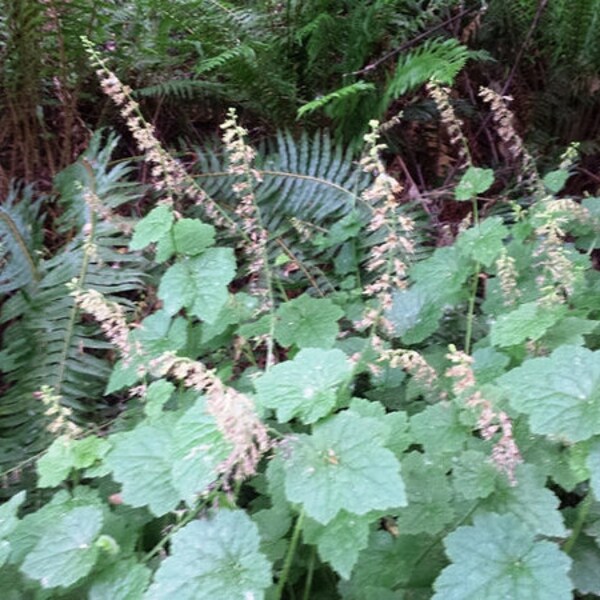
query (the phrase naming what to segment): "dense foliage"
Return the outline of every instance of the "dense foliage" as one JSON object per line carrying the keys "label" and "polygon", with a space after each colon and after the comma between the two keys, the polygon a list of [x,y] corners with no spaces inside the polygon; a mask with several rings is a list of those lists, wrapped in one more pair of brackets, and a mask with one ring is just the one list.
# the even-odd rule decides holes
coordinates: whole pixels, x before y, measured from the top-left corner
{"label": "dense foliage", "polygon": [[573,123],[544,125],[543,104],[531,112],[527,145],[505,97],[513,84],[527,87],[515,101],[571,102],[560,83],[575,64],[582,121],[598,103],[594,79],[599,59],[590,36],[600,16],[598,1],[489,3],[418,1],[215,2],[211,0],[51,1],[8,2],[0,27],[0,52],[4,58],[2,184],[6,191],[0,210],[1,335],[0,462],[5,490],[0,508],[0,587],[8,599],[357,600],[567,599],[600,597],[600,361],[597,251],[600,246],[600,216],[593,122],[583,138]]}

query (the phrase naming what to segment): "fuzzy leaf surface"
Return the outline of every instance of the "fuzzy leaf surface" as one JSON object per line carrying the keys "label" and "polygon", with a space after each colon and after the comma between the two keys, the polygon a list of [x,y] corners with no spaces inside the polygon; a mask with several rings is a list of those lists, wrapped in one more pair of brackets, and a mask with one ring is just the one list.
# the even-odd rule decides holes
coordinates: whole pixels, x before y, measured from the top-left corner
{"label": "fuzzy leaf surface", "polygon": [[351,375],[352,367],[346,356],[341,350],[335,349],[327,350],[310,348],[301,350],[292,360],[277,364],[255,381],[258,402],[264,407],[274,409],[280,422],[286,422],[296,417],[308,424],[312,423],[329,414],[336,404],[337,388]]}
{"label": "fuzzy leaf surface", "polygon": [[358,515],[349,513],[341,510],[332,521],[325,526],[311,520],[306,521],[303,528],[303,539],[310,544],[316,544],[320,558],[329,563],[336,572],[344,579],[348,579],[357,561],[361,551],[368,546],[369,532],[369,525],[375,518],[369,515]]}
{"label": "fuzzy leaf surface", "polygon": [[66,587],[76,582],[90,572],[97,560],[98,550],[93,543],[96,539],[101,529],[103,521],[101,509],[93,507],[79,507],[73,509],[55,524],[40,540],[30,553],[26,557],[21,569],[27,576],[40,582],[43,588]]}
{"label": "fuzzy leaf surface", "polygon": [[157,241],[170,231],[173,221],[173,214],[171,208],[165,205],[161,205],[153,209],[142,219],[136,225],[133,236],[129,245],[131,250],[140,250],[152,243]]}
{"label": "fuzzy leaf surface", "polygon": [[529,417],[531,431],[534,433],[559,437],[571,442],[580,442],[600,433],[600,351],[593,352],[585,348],[573,346],[561,346],[548,357],[534,358],[526,361],[519,367],[503,375],[497,380],[507,395],[513,408]]}
{"label": "fuzzy leaf surface", "polygon": [[89,592],[89,600],[141,600],[143,594],[149,583],[151,574],[148,568],[132,559],[116,562],[107,569],[101,572],[94,580]]}
{"label": "fuzzy leaf surface", "polygon": [[453,494],[446,475],[446,469],[435,461],[417,452],[411,452],[402,460],[402,469],[408,501],[408,505],[401,508],[397,511],[398,517],[397,521],[400,531],[407,534],[435,534],[441,531],[454,517],[454,510],[452,506]]}
{"label": "fuzzy leaf surface", "polygon": [[394,327],[394,335],[401,338],[405,344],[415,344],[424,340],[436,331],[440,319],[443,313],[442,307],[431,301],[423,291],[416,286],[406,290],[395,291],[392,296],[392,305],[386,313],[386,317]]}
{"label": "fuzzy leaf surface", "polygon": [[492,185],[494,181],[494,173],[492,169],[486,169],[470,166],[465,172],[455,190],[455,198],[459,201],[467,201],[487,191]]}
{"label": "fuzzy leaf surface", "polygon": [[546,477],[537,471],[533,465],[523,464],[516,469],[516,485],[510,485],[506,476],[498,477],[495,493],[491,495],[480,503],[480,510],[502,514],[509,513],[517,517],[524,527],[528,527],[532,532],[549,536],[561,537],[566,535],[562,514],[559,510],[559,499],[553,492],[546,487]]}
{"label": "fuzzy leaf surface", "polygon": [[275,338],[283,346],[287,347],[294,344],[299,348],[331,348],[339,331],[337,322],[343,315],[343,311],[330,300],[325,298],[312,298],[305,293],[299,297],[281,305],[276,312]]}
{"label": "fuzzy leaf surface", "polygon": [[165,310],[169,315],[173,315],[182,308],[186,308],[190,314],[209,323],[214,322],[222,308],[227,303],[228,297],[227,286],[235,276],[236,266],[233,250],[229,248],[209,248],[199,256],[182,260],[171,266],[162,277],[158,292],[159,298],[163,301]]}
{"label": "fuzzy leaf surface", "polygon": [[503,246],[503,239],[507,237],[509,233],[507,228],[503,225],[501,217],[491,217],[478,224],[473,226],[460,234],[456,241],[456,246],[465,254],[487,267],[490,267],[501,253]]}
{"label": "fuzzy leaf surface", "polygon": [[550,309],[541,307],[535,302],[521,304],[518,308],[508,313],[499,316],[491,328],[491,341],[494,346],[501,347],[506,347],[522,343],[528,340],[538,341],[553,325],[560,321],[565,312],[562,306]]}
{"label": "fuzzy leaf surface", "polygon": [[303,505],[307,515],[322,524],[330,523],[342,509],[361,516],[372,510],[383,510],[407,505],[404,484],[400,474],[400,464],[392,452],[382,446],[380,440],[386,434],[374,432],[378,421],[343,412],[314,427],[312,435],[301,434],[290,442],[291,456],[283,461],[285,472],[285,492],[289,501]]}
{"label": "fuzzy leaf surface", "polygon": [[131,431],[117,434],[111,437],[114,447],[105,459],[116,481],[122,484],[122,495],[124,502],[132,506],[148,506],[153,514],[160,516],[175,509],[181,501],[192,502],[195,494],[204,490],[218,476],[217,467],[227,457],[230,447],[217,428],[213,418],[206,413],[203,402],[199,399],[195,405],[178,418],[166,412],[162,418],[151,423],[144,422]]}
{"label": "fuzzy leaf surface", "polygon": [[174,241],[174,248],[177,253],[192,256],[200,254],[207,248],[213,245],[215,240],[215,228],[211,225],[203,223],[197,219],[192,219],[184,218],[177,221],[173,227],[172,233]]}
{"label": "fuzzy leaf surface", "polygon": [[171,555],[162,562],[155,576],[154,582],[143,599],[148,600],[223,600],[244,599],[263,600],[264,590],[271,585],[271,566],[259,549],[260,538],[256,524],[242,511],[220,510],[213,518],[192,522],[176,533],[172,539]]}
{"label": "fuzzy leaf surface", "polygon": [[74,440],[66,436],[59,436],[52,444],[47,451],[37,462],[38,479],[38,487],[55,487],[67,478],[73,468],[78,469],[90,467],[107,453],[111,445],[104,439],[94,436],[89,436],[80,440]]}
{"label": "fuzzy leaf surface", "polygon": [[572,587],[568,574],[571,562],[568,556],[560,551],[556,544],[546,541],[536,541],[535,535],[513,515],[484,514],[474,517],[474,525],[460,527],[445,538],[444,545],[452,564],[445,568],[434,584],[435,593],[433,600],[505,600],[509,598],[526,598],[530,600],[570,600]]}
{"label": "fuzzy leaf surface", "polygon": [[0,539],[3,539],[13,531],[17,525],[19,521],[17,514],[19,508],[25,500],[26,495],[26,491],[21,491],[0,506]]}

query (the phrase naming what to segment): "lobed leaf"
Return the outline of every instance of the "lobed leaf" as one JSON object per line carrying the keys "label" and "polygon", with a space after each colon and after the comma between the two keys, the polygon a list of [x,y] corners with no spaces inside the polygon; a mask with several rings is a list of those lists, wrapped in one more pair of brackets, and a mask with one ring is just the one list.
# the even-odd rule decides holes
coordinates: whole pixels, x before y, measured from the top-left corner
{"label": "lobed leaf", "polygon": [[143,600],[224,600],[245,599],[260,600],[264,599],[264,590],[271,585],[271,566],[259,549],[260,540],[257,527],[243,511],[220,510],[215,516],[188,524],[173,536],[170,556],[161,563],[150,587]]}
{"label": "lobed leaf", "polygon": [[568,556],[560,551],[556,544],[546,541],[538,541],[533,532],[514,515],[483,514],[475,516],[473,525],[460,527],[445,538],[444,545],[452,564],[444,569],[434,584],[435,593],[432,600],[505,600],[509,598],[526,598],[530,600],[570,600],[572,587],[568,574],[571,562]]}
{"label": "lobed leaf", "polygon": [[289,502],[300,503],[308,515],[321,524],[329,524],[341,510],[362,516],[373,510],[383,510],[407,505],[404,484],[400,474],[400,464],[391,451],[383,447],[376,433],[377,420],[365,418],[342,411],[314,428],[312,435],[300,434],[290,441],[290,457],[284,460],[285,476],[285,492]]}
{"label": "lobed leaf", "polygon": [[305,423],[313,423],[329,414],[336,404],[337,388],[351,375],[352,367],[342,350],[303,349],[293,359],[274,366],[255,381],[258,402],[262,406],[276,410],[278,420],[283,423],[296,417]]}

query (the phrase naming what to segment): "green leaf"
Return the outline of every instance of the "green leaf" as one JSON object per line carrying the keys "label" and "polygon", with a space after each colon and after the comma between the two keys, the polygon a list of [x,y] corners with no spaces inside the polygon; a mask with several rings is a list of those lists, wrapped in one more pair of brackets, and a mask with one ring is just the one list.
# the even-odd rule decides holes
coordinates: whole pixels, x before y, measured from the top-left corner
{"label": "green leaf", "polygon": [[394,336],[400,337],[405,344],[413,344],[420,343],[437,330],[443,311],[443,307],[431,301],[423,290],[414,286],[409,289],[394,292],[392,296],[392,305],[386,312],[386,317],[393,327]]}
{"label": "green leaf", "polygon": [[290,528],[292,523],[292,517],[287,503],[274,503],[272,508],[261,510],[251,515],[252,520],[258,525],[261,541],[260,549],[266,556],[268,560],[274,562],[283,558],[288,542],[284,539]]}
{"label": "green leaf", "polygon": [[154,357],[159,356],[166,352],[176,352],[185,346],[187,341],[187,324],[184,318],[178,317],[174,319],[165,311],[161,309],[150,315],[141,321],[141,326],[134,331],[132,335],[134,342],[139,342],[142,346],[144,352],[149,353]]}
{"label": "green leaf", "polygon": [[26,491],[21,491],[0,506],[0,539],[2,539],[9,535],[15,528],[19,522],[17,515],[18,510],[25,500],[26,495]]}
{"label": "green leaf", "polygon": [[530,429],[534,433],[559,437],[571,442],[582,441],[600,433],[600,351],[593,352],[585,348],[573,346],[561,346],[548,357],[534,358],[526,361],[519,367],[501,376],[497,381],[501,385],[514,409],[529,416]]}
{"label": "green leaf", "polygon": [[131,250],[141,250],[153,242],[156,242],[170,231],[173,223],[173,214],[171,208],[165,205],[161,205],[156,207],[141,220],[137,224],[129,246]]}
{"label": "green leaf", "polygon": [[463,253],[486,267],[490,267],[495,261],[504,247],[503,240],[507,237],[509,233],[508,229],[504,226],[500,217],[491,217],[459,234],[455,243],[456,247]]}
{"label": "green leaf", "polygon": [[516,467],[516,485],[511,485],[506,477],[498,477],[495,493],[479,503],[479,510],[501,514],[511,513],[518,518],[523,527],[528,527],[533,533],[557,537],[564,537],[566,533],[562,515],[559,509],[559,500],[553,492],[546,488],[546,477],[532,465],[523,464]]}
{"label": "green leaf", "polygon": [[439,304],[452,304],[464,298],[466,294],[464,283],[472,273],[471,261],[466,259],[455,246],[436,248],[432,256],[415,264],[410,271],[410,276],[416,283],[419,289],[431,302]]}
{"label": "green leaf", "polygon": [[225,600],[244,599],[263,600],[264,590],[272,584],[271,566],[259,549],[260,540],[257,527],[243,511],[220,510],[213,518],[192,522],[173,535],[171,555],[162,562],[157,571],[152,585],[145,596],[144,600]]}
{"label": "green leaf", "polygon": [[171,397],[175,389],[174,384],[164,379],[160,379],[151,383],[148,387],[145,394],[145,402],[144,411],[150,420],[157,420],[163,413],[163,406]]}
{"label": "green leaf", "polygon": [[141,600],[150,580],[151,573],[147,567],[130,558],[126,560],[120,560],[101,572],[93,581],[88,596],[89,600]]}
{"label": "green leaf", "polygon": [[332,567],[342,578],[348,579],[358,559],[360,552],[368,546],[369,532],[369,525],[377,518],[367,514],[361,516],[344,511],[340,511],[333,520],[325,526],[313,520],[307,520],[303,526],[303,537],[306,543],[317,545],[318,553],[322,560],[329,563]]}
{"label": "green leaf", "polygon": [[562,345],[579,345],[583,346],[585,342],[584,336],[592,333],[598,327],[599,321],[586,319],[578,317],[568,316],[562,318],[549,329],[544,335],[542,340],[543,346],[552,350]]}
{"label": "green leaf", "polygon": [[556,544],[546,541],[537,541],[535,535],[514,515],[485,514],[474,517],[474,525],[460,527],[445,538],[444,545],[452,564],[445,568],[434,584],[435,593],[433,600],[505,600],[509,598],[533,600],[571,600],[572,585],[568,576],[571,561],[568,556],[562,553]]}
{"label": "green leaf", "polygon": [[[446,561],[439,544],[433,544],[429,536],[414,536],[401,533],[396,538],[385,531],[378,530],[371,533],[368,546],[360,555],[349,582],[341,582],[340,587],[343,599],[360,600],[408,600],[404,590],[426,590],[424,597],[426,599],[434,578]],[[420,569],[426,571],[421,574]]]}
{"label": "green leaf", "polygon": [[593,539],[583,534],[579,534],[570,554],[573,561],[572,567],[570,573],[570,577],[576,590],[582,594],[589,594],[595,597],[600,596],[600,549]]}
{"label": "green leaf", "polygon": [[164,413],[162,419],[150,423],[144,422],[131,431],[110,436],[115,448],[106,456],[106,464],[112,470],[114,479],[122,485],[123,501],[132,506],[148,506],[154,515],[160,516],[175,509],[181,501],[193,502],[196,494],[200,493],[218,477],[217,467],[229,456],[230,444],[224,440],[212,417],[206,413],[203,400],[199,399],[196,404],[177,419],[173,414]]}
{"label": "green leaf", "polygon": [[549,172],[543,178],[543,182],[547,189],[553,194],[557,194],[564,186],[569,177],[570,177],[570,173],[565,170],[560,169]]}
{"label": "green leaf", "polygon": [[492,381],[504,373],[510,362],[509,356],[491,347],[486,347],[475,350],[472,355],[474,360],[473,368],[477,383],[481,385]]}
{"label": "green leaf", "polygon": [[494,181],[494,173],[492,169],[486,169],[475,167],[469,167],[462,177],[455,190],[455,198],[459,201],[467,201],[487,191],[492,185]]}
{"label": "green leaf", "polygon": [[342,218],[333,224],[326,235],[319,235],[313,240],[311,240],[314,245],[322,249],[326,249],[339,244],[356,237],[359,233],[363,226],[363,221],[357,211],[351,211]]}
{"label": "green leaf", "polygon": [[78,581],[89,573],[97,561],[98,550],[93,544],[101,529],[103,519],[101,509],[93,507],[79,507],[72,510],[57,522],[40,540],[35,547],[27,556],[20,570],[29,577],[38,580],[43,588],[66,587]]}
{"label": "green leaf", "polygon": [[445,467],[417,452],[411,452],[402,460],[402,472],[406,487],[408,505],[397,511],[397,521],[399,530],[404,534],[417,534],[424,533],[435,534],[441,531],[454,517],[454,511],[452,507],[452,491],[449,485]]}
{"label": "green leaf", "polygon": [[411,432],[415,441],[423,446],[428,454],[441,454],[445,453],[454,454],[463,449],[471,435],[470,429],[460,422],[458,412],[455,406],[449,402],[440,402],[434,405],[429,406],[423,411],[411,417],[410,424]]}
{"label": "green leaf", "polygon": [[174,241],[175,251],[179,254],[193,256],[200,254],[207,248],[213,245],[215,240],[215,228],[211,225],[203,223],[197,219],[192,219],[184,218],[177,221],[173,227],[172,232]]}
{"label": "green leaf", "polygon": [[103,458],[110,449],[110,443],[105,439],[92,435],[78,440],[74,440],[72,444],[71,450],[73,461],[73,467],[76,469],[84,469],[90,467],[97,461]]}
{"label": "green leaf", "polygon": [[294,344],[299,348],[331,348],[339,331],[337,321],[344,315],[343,311],[330,300],[324,298],[316,299],[304,294],[297,298],[281,305],[276,312],[275,338],[283,347],[288,347]]}
{"label": "green leaf", "polygon": [[255,381],[258,404],[276,410],[278,422],[286,422],[296,417],[305,423],[313,423],[330,413],[336,404],[337,388],[351,375],[352,367],[345,354],[340,350],[303,349],[291,361],[287,361],[274,366]]}
{"label": "green leaf", "polygon": [[528,340],[538,340],[554,325],[563,317],[566,309],[562,305],[551,308],[542,308],[535,302],[521,304],[518,308],[506,314],[500,315],[496,321],[492,324],[490,337],[492,345],[500,347],[507,347],[523,343]]}
{"label": "green leaf", "polygon": [[468,450],[452,460],[452,482],[456,493],[461,495],[468,500],[478,499],[487,497],[494,491],[499,473],[497,468],[493,464],[488,456],[481,452],[474,450]]}
{"label": "green leaf", "polygon": [[362,417],[375,418],[378,422],[373,430],[377,432],[380,426],[382,436],[379,438],[383,446],[393,451],[396,456],[400,456],[414,441],[413,437],[409,432],[409,423],[407,413],[402,411],[396,411],[387,413],[384,407],[380,402],[367,400],[360,398],[353,398],[350,404],[347,412]]}
{"label": "green leaf", "polygon": [[214,322],[223,306],[227,303],[228,297],[227,285],[234,279],[236,268],[235,257],[231,248],[209,248],[200,256],[186,259],[171,266],[163,276],[159,286],[158,295],[163,302],[165,311],[171,316],[184,307],[188,310],[190,314],[210,323]]}
{"label": "green leaf", "polygon": [[140,379],[139,368],[147,365],[149,359],[157,357],[166,352],[176,352],[182,349],[187,343],[187,320],[181,317],[174,318],[165,311],[161,309],[150,315],[143,320],[140,327],[134,330],[131,334],[132,345],[135,349],[137,341],[142,347],[144,355],[133,354],[130,362],[125,363],[121,360],[117,362],[110,376],[106,392],[108,394],[134,384]]}
{"label": "green leaf", "polygon": [[290,441],[289,447],[290,457],[284,460],[285,474],[285,492],[289,501],[302,504],[308,516],[323,524],[330,523],[342,509],[362,516],[372,510],[388,509],[406,505],[404,486],[400,473],[400,465],[392,452],[381,446],[382,431],[377,431],[378,422],[371,418],[363,418],[342,411],[325,422],[315,426],[312,435],[300,434]]}
{"label": "green leaf", "polygon": [[77,441],[65,436],[59,436],[51,445],[48,450],[37,462],[38,482],[38,487],[55,487],[68,477],[72,469],[83,469],[91,466],[108,452],[110,445],[106,440],[95,436],[90,436]]}
{"label": "green leaf", "polygon": [[72,440],[67,436],[59,436],[51,445],[46,452],[37,462],[36,466],[39,479],[38,486],[42,488],[47,487],[55,487],[67,478],[73,466],[71,447]]}

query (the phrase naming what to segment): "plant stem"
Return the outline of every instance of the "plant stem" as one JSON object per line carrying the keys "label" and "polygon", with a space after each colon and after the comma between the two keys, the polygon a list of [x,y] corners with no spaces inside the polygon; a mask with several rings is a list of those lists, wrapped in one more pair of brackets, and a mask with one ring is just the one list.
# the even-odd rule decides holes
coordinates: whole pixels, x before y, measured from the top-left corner
{"label": "plant stem", "polygon": [[305,586],[303,596],[303,600],[310,600],[310,595],[312,584],[316,559],[316,548],[313,547],[310,558],[308,569],[308,571],[305,582]]}
{"label": "plant stem", "polygon": [[466,329],[464,345],[465,351],[466,354],[470,354],[472,339],[473,326],[475,306],[480,269],[480,264],[476,262],[476,268],[473,277],[468,306]]}
{"label": "plant stem", "polygon": [[279,579],[273,600],[280,600],[286,583],[288,578],[292,563],[298,544],[300,536],[304,515],[304,510],[302,510],[298,516],[296,522],[292,535],[292,536],[284,562],[283,568]]}
{"label": "plant stem", "polygon": [[173,526],[173,527],[166,536],[161,539],[150,551],[146,553],[142,559],[143,564],[147,562],[164,547],[174,534],[194,519],[207,502],[204,500],[194,508],[188,511],[188,513],[182,518],[180,522]]}
{"label": "plant stem", "polygon": [[570,536],[566,541],[563,547],[563,549],[566,554],[570,554],[580,534],[592,504],[592,494],[589,492],[579,506],[577,517]]}
{"label": "plant stem", "polygon": [[[470,354],[472,339],[474,314],[478,283],[481,265],[478,261],[476,265],[471,288],[468,307],[466,329],[464,345],[464,350],[466,354]],[[472,206],[473,222],[475,227],[479,227],[479,216],[478,211],[477,198],[472,198]]]}

